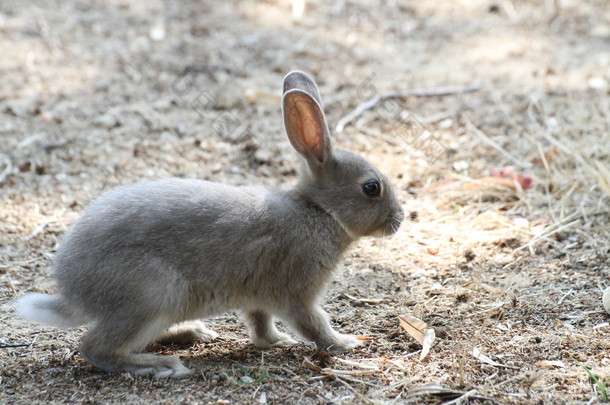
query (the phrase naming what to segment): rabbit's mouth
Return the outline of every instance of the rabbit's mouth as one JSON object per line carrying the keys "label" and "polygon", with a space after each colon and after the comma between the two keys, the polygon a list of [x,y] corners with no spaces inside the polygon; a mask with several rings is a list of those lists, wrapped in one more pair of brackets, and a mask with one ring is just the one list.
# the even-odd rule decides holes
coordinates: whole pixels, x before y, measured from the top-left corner
{"label": "rabbit's mouth", "polygon": [[401,210],[389,216],[385,222],[377,229],[373,232],[370,236],[382,238],[388,236],[395,234],[399,229],[404,218],[404,212]]}

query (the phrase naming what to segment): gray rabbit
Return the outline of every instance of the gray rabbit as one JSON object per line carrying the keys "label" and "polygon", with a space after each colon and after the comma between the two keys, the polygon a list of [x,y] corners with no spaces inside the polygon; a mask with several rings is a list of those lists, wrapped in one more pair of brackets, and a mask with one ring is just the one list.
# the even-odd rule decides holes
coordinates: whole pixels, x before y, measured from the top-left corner
{"label": "gray rabbit", "polygon": [[191,372],[175,357],[141,352],[154,341],[189,341],[199,338],[209,340],[217,336],[198,319],[232,310],[240,310],[248,327],[252,342],[261,349],[296,344],[292,337],[277,330],[273,318],[280,319],[305,338],[332,352],[346,351],[362,343],[357,337],[338,333],[330,326],[328,314],[319,306],[325,286],[342,255],[352,242],[362,236],[381,236],[396,233],[405,215],[387,179],[365,159],[348,151],[332,148],[318,90],[313,80],[305,73],[294,71],[285,76],[283,90],[283,119],[289,140],[304,162],[298,182],[288,190],[229,186],[200,180],[172,179],[137,183],[112,190],[95,199],[63,239],[54,263],[59,295],[27,294],[15,303],[17,313],[26,319],[60,327],[74,327],[91,322],[79,351],[88,362],[108,372],[124,371],[136,375],[153,375],[157,377],[183,377]]}

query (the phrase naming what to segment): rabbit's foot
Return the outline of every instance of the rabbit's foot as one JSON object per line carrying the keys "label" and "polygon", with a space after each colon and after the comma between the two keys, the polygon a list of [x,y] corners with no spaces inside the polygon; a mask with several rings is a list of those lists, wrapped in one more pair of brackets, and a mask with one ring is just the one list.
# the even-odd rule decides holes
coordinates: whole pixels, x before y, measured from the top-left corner
{"label": "rabbit's foot", "polygon": [[162,356],[146,354],[138,354],[130,356],[131,363],[125,364],[121,367],[122,370],[134,376],[152,376],[158,378],[183,378],[193,373],[192,371],[185,367],[177,357],[169,356]]}
{"label": "rabbit's foot", "polygon": [[257,348],[264,349],[275,347],[289,347],[299,343],[289,335],[277,331],[271,336],[264,336],[254,337],[252,340],[253,343]]}
{"label": "rabbit's foot", "polygon": [[256,347],[263,349],[274,347],[287,347],[299,343],[290,336],[290,335],[280,332],[274,324],[272,315],[265,311],[261,310],[255,310],[251,311],[245,311],[243,314],[245,320],[248,326],[251,340]]}
{"label": "rabbit's foot", "polygon": [[354,335],[342,334],[337,334],[334,342],[329,346],[325,348],[329,350],[333,354],[346,352],[352,349],[365,343],[366,339],[360,338]]}
{"label": "rabbit's foot", "polygon": [[315,342],[318,349],[327,350],[333,353],[339,353],[348,351],[364,343],[362,339],[354,335],[342,334],[334,330],[330,324],[328,315],[323,309],[318,306],[300,306],[295,308],[287,314],[286,319],[301,335],[307,339]]}
{"label": "rabbit's foot", "polygon": [[174,325],[167,330],[156,342],[160,344],[188,344],[200,339],[206,343],[212,342],[219,337],[218,333],[208,329],[202,321],[197,320],[193,321],[189,321]]}
{"label": "rabbit's foot", "polygon": [[81,349],[81,354],[88,362],[97,367],[108,372],[113,372],[122,371],[135,376],[151,376],[159,378],[184,378],[193,372],[185,367],[182,363],[179,358],[172,356],[163,356],[146,353],[130,354],[122,354],[110,353],[100,354],[99,351],[88,352]]}

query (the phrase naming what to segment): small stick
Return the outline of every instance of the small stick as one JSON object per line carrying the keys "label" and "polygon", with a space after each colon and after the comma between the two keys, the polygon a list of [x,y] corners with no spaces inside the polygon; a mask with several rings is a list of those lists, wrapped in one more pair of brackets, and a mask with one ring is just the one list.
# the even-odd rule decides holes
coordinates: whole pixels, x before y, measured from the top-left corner
{"label": "small stick", "polygon": [[446,405],[455,404],[460,404],[469,402],[471,401],[468,401],[471,397],[476,396],[477,389],[473,389],[467,392],[466,392],[457,398],[448,402],[443,403]]}
{"label": "small stick", "polygon": [[559,305],[566,299],[568,295],[572,294],[574,292],[571,288],[569,291],[564,294],[558,302],[558,306]]}
{"label": "small stick", "polygon": [[383,298],[358,298],[350,295],[344,292],[341,294],[346,298],[353,302],[353,304],[357,306],[365,304],[378,304],[382,302],[383,302]]}
{"label": "small stick", "polygon": [[342,359],[338,357],[334,359],[335,361],[343,364],[357,368],[368,370],[373,370],[378,371],[379,369],[377,366],[373,365],[360,363],[353,361],[345,359]]}
{"label": "small stick", "polygon": [[541,240],[546,239],[551,236],[568,228],[580,222],[582,218],[578,218],[568,223],[567,220],[557,228],[552,231],[541,234],[535,237],[527,243],[515,249],[514,252],[516,252],[528,248],[531,254],[535,253],[534,249],[534,245]]}
{"label": "small stick", "polygon": [[341,133],[347,124],[351,122],[366,111],[372,108],[381,101],[394,98],[419,97],[428,97],[454,95],[477,91],[481,90],[480,86],[463,86],[461,87],[442,87],[427,89],[416,89],[401,91],[392,91],[379,94],[376,95],[369,100],[359,105],[351,112],[340,119],[336,127],[336,132]]}
{"label": "small stick", "polygon": [[32,344],[0,344],[0,348],[15,348],[24,347],[28,347]]}

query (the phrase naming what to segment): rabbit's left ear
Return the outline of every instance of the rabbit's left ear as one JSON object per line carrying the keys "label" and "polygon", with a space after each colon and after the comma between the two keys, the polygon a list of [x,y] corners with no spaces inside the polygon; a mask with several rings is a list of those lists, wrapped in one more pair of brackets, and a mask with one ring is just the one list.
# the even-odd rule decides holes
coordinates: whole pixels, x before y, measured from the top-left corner
{"label": "rabbit's left ear", "polygon": [[[311,169],[321,166],[329,159],[332,153],[329,133],[324,114],[316,97],[307,91],[312,89],[294,88],[285,92],[282,101],[284,124],[288,137],[292,145],[299,154],[305,158]],[[311,81],[316,92],[315,84]],[[286,88],[286,80],[284,84]]]}

